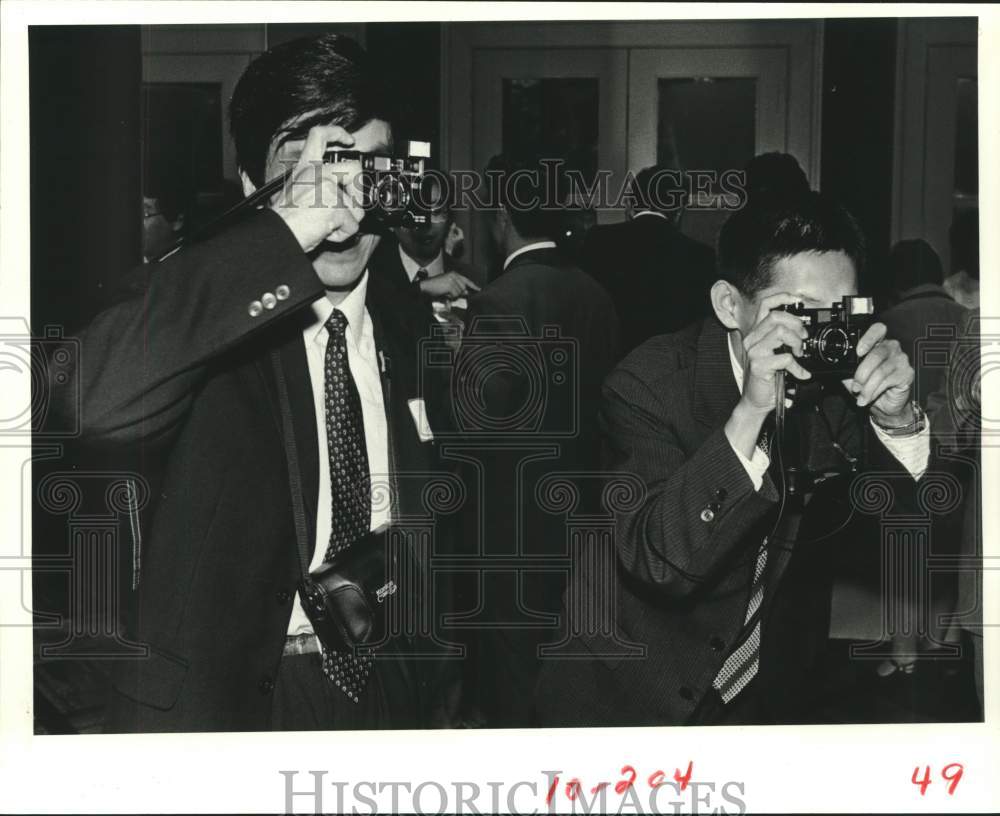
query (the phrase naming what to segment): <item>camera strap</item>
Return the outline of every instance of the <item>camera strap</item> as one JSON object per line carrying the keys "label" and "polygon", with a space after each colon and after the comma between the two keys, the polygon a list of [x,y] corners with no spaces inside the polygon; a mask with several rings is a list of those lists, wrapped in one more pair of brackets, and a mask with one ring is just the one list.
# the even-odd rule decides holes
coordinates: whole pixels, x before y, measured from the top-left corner
{"label": "camera strap", "polygon": [[297,446],[293,428],[291,405],[279,349],[273,349],[270,354],[274,371],[282,426],[282,433],[287,466],[294,521],[303,585],[308,587],[310,582],[309,567],[311,560],[309,549],[309,535],[301,481],[301,473]]}

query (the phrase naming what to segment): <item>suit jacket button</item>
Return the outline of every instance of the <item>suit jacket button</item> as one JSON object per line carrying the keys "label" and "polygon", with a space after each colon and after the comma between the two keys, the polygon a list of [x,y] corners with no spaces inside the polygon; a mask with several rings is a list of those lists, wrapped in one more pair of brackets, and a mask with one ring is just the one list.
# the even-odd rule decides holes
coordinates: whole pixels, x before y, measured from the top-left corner
{"label": "suit jacket button", "polygon": [[283,301],[288,299],[290,295],[290,288],[286,285],[279,285],[275,290],[275,295],[278,301]]}
{"label": "suit jacket button", "polygon": [[261,694],[268,694],[272,692],[274,688],[274,683],[269,676],[264,676],[260,681],[258,686]]}
{"label": "suit jacket button", "polygon": [[291,598],[291,594],[285,590],[280,590],[276,595],[276,599],[279,604],[283,604],[288,602]]}
{"label": "suit jacket button", "polygon": [[692,689],[686,686],[682,686],[679,690],[679,693],[682,698],[689,701],[694,699],[694,694]]}
{"label": "suit jacket button", "polygon": [[725,645],[722,639],[717,636],[713,636],[709,641],[711,648],[717,652],[722,651]]}
{"label": "suit jacket button", "polygon": [[257,300],[250,302],[248,308],[248,312],[251,317],[256,317],[260,315],[263,311],[263,307],[261,302]]}
{"label": "suit jacket button", "polygon": [[715,516],[714,511],[710,507],[706,507],[701,511],[700,518],[702,521],[707,523],[713,521]]}
{"label": "suit jacket button", "polygon": [[277,302],[276,296],[270,292],[265,292],[261,298],[261,302],[264,308],[268,310],[274,309]]}

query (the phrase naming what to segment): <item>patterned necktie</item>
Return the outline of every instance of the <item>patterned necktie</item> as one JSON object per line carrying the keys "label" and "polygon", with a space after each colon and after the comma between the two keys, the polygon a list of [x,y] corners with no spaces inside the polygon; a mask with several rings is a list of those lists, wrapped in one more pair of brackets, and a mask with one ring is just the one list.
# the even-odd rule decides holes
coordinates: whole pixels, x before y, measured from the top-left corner
{"label": "patterned necktie", "polygon": [[421,282],[428,279],[429,275],[428,271],[424,268],[420,268],[416,273],[415,278],[416,282]]}
{"label": "patterned necktie", "polygon": [[[369,532],[371,516],[370,493],[370,474],[360,397],[349,367],[346,339],[347,317],[335,309],[326,325],[328,333],[325,361],[325,410],[333,512],[330,539],[324,560],[330,560]],[[366,686],[373,662],[371,656],[357,656],[350,652],[333,652],[323,649],[323,671],[335,685],[356,703]]]}
{"label": "patterned necktie", "polygon": [[[758,551],[751,588],[751,592],[744,623],[743,631],[748,633],[742,643],[730,654],[713,682],[713,686],[723,700],[727,704],[737,696],[756,675],[759,669],[761,630],[760,610],[764,594],[764,575],[766,570],[768,553],[767,546],[768,540],[765,536]],[[765,426],[757,445],[765,454],[769,454],[770,429]]]}

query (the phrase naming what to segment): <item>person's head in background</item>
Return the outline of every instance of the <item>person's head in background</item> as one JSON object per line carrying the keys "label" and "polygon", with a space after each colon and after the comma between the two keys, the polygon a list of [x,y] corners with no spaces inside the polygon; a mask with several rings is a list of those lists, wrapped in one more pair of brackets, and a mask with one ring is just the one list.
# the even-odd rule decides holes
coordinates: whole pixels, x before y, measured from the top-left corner
{"label": "person's head in background", "polygon": [[979,217],[978,208],[960,211],[954,218],[949,233],[952,261],[952,269],[953,273],[965,272],[971,279],[979,280]]}
{"label": "person's head in background", "polygon": [[[362,152],[390,152],[392,147],[392,116],[388,93],[363,49],[352,40],[339,35],[329,34],[314,38],[302,38],[276,46],[253,61],[237,83],[230,106],[230,126],[245,196],[293,166],[300,155],[309,129],[317,125],[338,125],[353,135],[354,143],[345,147]],[[343,243],[323,242],[309,254],[320,279],[330,289],[350,289],[360,278],[379,239],[377,235],[359,232]]]}
{"label": "person's head in background", "polygon": [[898,242],[890,252],[887,265],[888,280],[891,296],[894,302],[899,300],[910,290],[923,285],[941,285],[944,278],[941,260],[933,248],[923,239],[912,239]]}
{"label": "person's head in background", "polygon": [[574,185],[564,198],[563,207],[558,216],[559,228],[555,239],[558,247],[577,264],[581,264],[584,241],[588,233],[597,223],[597,214],[588,198]]}
{"label": "person's head in background", "polygon": [[810,192],[808,179],[795,157],[788,153],[768,152],[753,157],[744,168],[746,179],[747,206],[776,206],[779,202],[803,196]]}
{"label": "person's head in background", "polygon": [[143,258],[148,261],[158,257],[171,247],[177,239],[183,235],[187,220],[187,212],[192,206],[193,192],[181,189],[181,185],[176,180],[152,179],[144,175],[143,186]]}
{"label": "person's head in background", "polygon": [[[845,296],[857,294],[857,281],[865,266],[865,241],[859,226],[847,210],[832,200],[818,193],[811,192],[794,200],[770,206],[748,206],[730,216],[721,231],[719,241],[719,270],[721,278],[712,287],[711,296],[714,313],[726,328],[745,337],[756,323],[761,300],[771,294],[784,293],[794,295],[807,306],[814,308],[828,306]],[[739,343],[740,360],[745,362],[745,351]]]}
{"label": "person's head in background", "polygon": [[559,207],[557,201],[548,201],[549,190],[559,187],[557,183],[547,186],[552,168],[551,164],[543,162],[541,157],[535,155],[521,156],[498,154],[491,159],[486,170],[492,190],[496,190],[499,207],[492,212],[490,223],[490,234],[501,263],[511,254],[524,246],[543,241],[553,241],[559,228]]}
{"label": "person's head in background", "polygon": [[420,203],[430,210],[430,225],[420,228],[410,228],[398,227],[393,230],[403,251],[412,259],[422,266],[430,265],[443,252],[452,222],[450,203],[448,199],[449,187],[437,173],[431,173],[424,177],[420,192],[421,199]]}
{"label": "person's head in background", "polygon": [[636,175],[630,185],[626,199],[626,219],[632,220],[643,213],[654,213],[661,216],[675,226],[679,226],[684,209],[688,202],[688,194],[684,174],[680,169],[664,165],[654,165],[643,169]]}

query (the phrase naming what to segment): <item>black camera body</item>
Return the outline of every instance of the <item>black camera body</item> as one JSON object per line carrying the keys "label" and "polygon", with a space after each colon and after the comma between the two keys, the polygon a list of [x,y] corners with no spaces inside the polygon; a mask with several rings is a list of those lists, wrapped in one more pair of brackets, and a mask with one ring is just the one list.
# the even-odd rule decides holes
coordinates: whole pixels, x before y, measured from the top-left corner
{"label": "black camera body", "polygon": [[418,229],[429,225],[431,213],[421,194],[421,188],[426,170],[426,161],[430,158],[431,148],[428,142],[408,141],[406,157],[346,150],[339,146],[329,145],[324,154],[324,163],[335,163],[349,161],[359,161],[362,166],[360,181],[362,185],[365,221],[371,221],[380,230],[395,227]]}
{"label": "black camera body", "polygon": [[799,318],[808,331],[808,337],[803,344],[803,355],[797,360],[801,366],[812,373],[813,377],[844,379],[852,377],[858,365],[857,345],[860,339],[874,321],[872,298],[845,295],[839,303],[835,303],[829,307],[807,308],[801,302],[780,307],[787,312]]}

